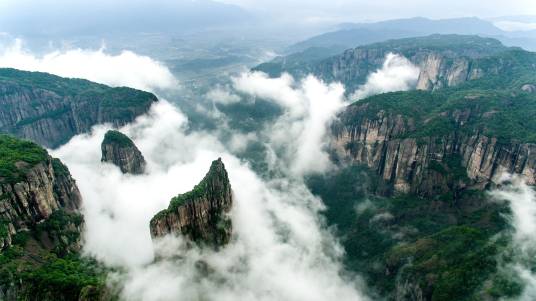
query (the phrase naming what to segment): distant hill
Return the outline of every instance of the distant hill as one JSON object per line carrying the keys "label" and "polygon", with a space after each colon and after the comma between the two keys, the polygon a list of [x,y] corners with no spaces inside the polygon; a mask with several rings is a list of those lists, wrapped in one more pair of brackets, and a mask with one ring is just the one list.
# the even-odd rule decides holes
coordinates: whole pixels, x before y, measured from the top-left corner
{"label": "distant hill", "polygon": [[[493,22],[476,18],[462,18],[435,20],[419,17],[414,18],[390,20],[371,23],[344,23],[339,25],[337,30],[321,34],[292,45],[286,49],[286,55],[278,57],[271,61],[266,63],[273,68],[292,69],[293,64],[316,61],[341,53],[345,50],[356,47],[396,39],[426,36],[438,34],[478,35],[484,37],[492,37],[497,39],[507,46],[517,46],[529,50],[536,50],[536,31],[506,32],[495,26]],[[299,57],[299,61],[294,60]]]}
{"label": "distant hill", "polygon": [[344,84],[349,93],[365,83],[367,76],[381,67],[387,54],[391,52],[404,56],[421,69],[416,89],[435,90],[441,88],[455,86],[472,80],[496,76],[501,73],[505,73],[523,69],[527,77],[535,69],[531,64],[536,58],[536,54],[516,48],[508,48],[495,39],[473,36],[451,35],[433,35],[425,37],[400,39],[367,45],[347,50],[342,54],[301,64],[295,64],[290,60],[281,59],[260,65],[253,69],[265,72],[272,76],[277,76],[283,72],[287,72],[296,77],[302,77],[310,73],[328,82],[338,81]]}
{"label": "distant hill", "polygon": [[435,20],[418,17],[416,18],[400,19],[371,23],[344,23],[339,26],[339,30],[322,34],[292,45],[289,49],[290,52],[295,52],[302,51],[310,47],[328,47],[339,46],[347,48],[351,48],[367,44],[393,39],[408,37],[425,36],[433,34],[451,34],[472,35],[495,36],[505,35],[503,31],[496,27],[490,22],[476,18],[462,18]]}

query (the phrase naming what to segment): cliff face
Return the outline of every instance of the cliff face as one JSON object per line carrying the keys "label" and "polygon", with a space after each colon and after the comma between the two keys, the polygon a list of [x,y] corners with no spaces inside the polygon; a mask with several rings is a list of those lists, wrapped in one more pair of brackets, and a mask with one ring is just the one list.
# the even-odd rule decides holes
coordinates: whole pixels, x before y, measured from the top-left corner
{"label": "cliff face", "polygon": [[386,185],[384,192],[414,193],[431,196],[454,191],[470,186],[482,188],[494,181],[504,172],[523,174],[530,185],[536,184],[536,143],[500,142],[496,137],[488,137],[479,131],[464,129],[464,124],[471,124],[476,113],[470,110],[443,113],[454,123],[454,131],[445,134],[431,131],[428,136],[411,137],[411,133],[417,131],[416,121],[399,114],[389,114],[381,110],[374,116],[362,113],[367,110],[367,104],[350,106],[340,117],[340,121],[333,127],[333,146],[339,159],[347,162],[366,165],[377,173]]}
{"label": "cliff face", "polygon": [[184,235],[194,242],[210,245],[216,248],[229,242],[231,235],[232,227],[230,218],[227,215],[231,209],[233,201],[232,192],[227,173],[220,158],[212,163],[209,171],[205,177],[192,191],[178,196],[172,199],[169,208],[157,214],[150,222],[150,228],[152,237],[160,237],[172,233]]}
{"label": "cliff face", "polygon": [[328,81],[341,81],[350,91],[365,83],[367,76],[381,67],[388,53],[398,54],[406,58],[420,69],[416,89],[423,90],[434,90],[446,87],[453,87],[468,81],[478,79],[484,76],[496,75],[501,72],[501,68],[487,68],[480,63],[478,57],[464,56],[464,54],[447,49],[416,49],[412,51],[401,49],[382,47],[375,48],[371,47],[364,47],[345,51],[342,55],[333,58],[318,65],[313,72]]}
{"label": "cliff face", "polygon": [[47,147],[54,148],[66,142],[75,135],[89,131],[93,125],[104,123],[110,123],[117,127],[132,121],[138,116],[144,114],[157,99],[153,94],[127,88],[113,88],[83,80],[67,79],[44,73],[17,71],[13,69],[0,69],[0,132],[9,133],[19,137],[31,140]]}
{"label": "cliff face", "polygon": [[146,164],[145,160],[142,154],[129,137],[117,131],[108,131],[105,135],[104,139],[101,145],[102,155],[101,162],[109,162],[119,167],[123,173],[140,174],[144,172]]}
{"label": "cliff face", "polygon": [[98,295],[106,291],[102,269],[92,260],[80,257],[80,240],[83,224],[83,218],[80,213],[81,199],[80,193],[66,166],[58,159],[51,158],[43,148],[31,142],[0,134],[0,300],[10,301],[23,300],[112,300]]}
{"label": "cliff face", "polygon": [[[11,244],[13,235],[20,231],[29,230],[46,220],[55,212],[59,210],[63,210],[67,212],[76,212],[79,208],[81,204],[81,198],[80,193],[73,179],[66,168],[59,160],[48,157],[45,161],[30,168],[24,175],[24,179],[15,183],[6,183],[0,184],[0,220],[4,221],[5,232],[0,241],[0,249],[8,248]],[[25,163],[18,163],[21,165]]]}
{"label": "cliff face", "polygon": [[[368,45],[346,50],[342,53],[325,59],[302,63],[299,57],[295,58],[291,55],[257,66],[254,70],[262,71],[274,76],[279,76],[285,71],[299,78],[312,74],[328,82],[334,81],[343,83],[350,94],[366,82],[368,75],[382,67],[388,53],[394,53],[406,58],[420,69],[418,80],[415,88],[421,90],[435,90],[446,87],[453,87],[472,80],[498,75],[519,67],[525,68],[529,67],[534,70],[534,57],[531,53],[512,48],[505,47],[498,40],[474,36],[452,35],[431,35],[431,36],[393,40]],[[516,60],[512,53],[522,53],[524,60]]]}

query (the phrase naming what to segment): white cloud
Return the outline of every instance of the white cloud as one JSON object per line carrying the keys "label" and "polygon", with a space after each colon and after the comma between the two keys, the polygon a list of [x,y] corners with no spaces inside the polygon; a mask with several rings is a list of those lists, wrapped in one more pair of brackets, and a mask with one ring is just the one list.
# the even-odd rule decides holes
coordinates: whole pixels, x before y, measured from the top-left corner
{"label": "white cloud", "polygon": [[[330,233],[324,230],[317,213],[323,209],[322,202],[311,194],[300,179],[274,178],[266,181],[255,174],[247,165],[229,153],[216,138],[206,133],[187,132],[186,119],[179,111],[164,101],[154,105],[149,115],[141,117],[133,124],[120,129],[133,138],[148,162],[148,173],[140,176],[123,175],[112,165],[100,163],[99,145],[107,126],[96,127],[91,134],[78,136],[52,154],[60,158],[68,165],[80,188],[84,199],[84,215],[87,223],[84,250],[109,265],[122,267],[125,271],[111,274],[110,281],[122,287],[122,298],[131,300],[366,300],[359,291],[360,279],[342,277],[340,260],[342,250]],[[181,238],[168,237],[153,245],[149,233],[149,221],[155,213],[167,206],[172,196],[190,190],[206,173],[212,160],[221,157],[228,171],[235,199],[231,214],[235,239],[218,253],[195,248],[185,249]],[[177,255],[153,263],[155,250],[158,254]],[[330,91],[327,87],[317,89],[303,88],[311,93]],[[203,273],[201,260],[211,272],[207,275]]]}
{"label": "white cloud", "polygon": [[22,70],[46,72],[64,77],[81,78],[112,86],[125,86],[150,91],[154,91],[158,89],[170,89],[177,88],[178,82],[165,65],[146,56],[142,56],[130,51],[124,51],[116,55],[106,53],[104,49],[95,50],[75,49],[64,51],[54,51],[41,56],[37,56],[24,49],[21,40],[17,39],[12,45],[0,47],[0,67],[8,67]]}
{"label": "white cloud", "polygon": [[243,153],[247,148],[249,144],[257,140],[258,140],[258,138],[256,134],[252,132],[246,134],[238,133],[233,133],[231,137],[228,142],[228,147],[231,152],[236,153]]}
{"label": "white cloud", "polygon": [[217,86],[209,91],[206,95],[206,98],[213,101],[214,103],[218,103],[226,105],[232,104],[240,102],[241,98],[237,95],[232,93],[228,87]]}
{"label": "white cloud", "polygon": [[366,83],[353,93],[350,99],[355,100],[359,100],[376,94],[399,91],[405,91],[414,88],[418,79],[420,71],[418,67],[414,65],[406,58],[397,54],[389,53],[386,57],[382,67],[368,76]]}
{"label": "white cloud", "polygon": [[505,31],[523,31],[536,30],[536,23],[525,22],[509,21],[498,21],[493,23],[496,26],[501,29]]}
{"label": "white cloud", "polygon": [[536,253],[536,193],[532,187],[527,185],[523,178],[519,176],[504,175],[502,179],[504,186],[491,192],[491,196],[497,201],[505,201],[509,204],[512,214],[508,218],[514,230],[513,237],[513,245],[514,251],[513,262],[504,268],[511,271],[523,281],[525,287],[519,300],[523,301],[536,300],[536,273],[533,272],[534,260]]}
{"label": "white cloud", "polygon": [[278,78],[269,78],[266,74],[258,72],[252,73],[244,73],[233,80],[235,89],[241,92],[272,101],[280,105],[285,111],[274,124],[268,126],[264,133],[267,137],[267,142],[274,156],[280,156],[281,161],[275,160],[274,163],[280,163],[289,166],[289,171],[295,175],[305,175],[325,171],[331,167],[331,162],[325,148],[328,143],[327,131],[330,123],[335,117],[337,112],[345,106],[344,89],[341,84],[326,84],[311,75],[297,84],[289,74],[284,74]]}

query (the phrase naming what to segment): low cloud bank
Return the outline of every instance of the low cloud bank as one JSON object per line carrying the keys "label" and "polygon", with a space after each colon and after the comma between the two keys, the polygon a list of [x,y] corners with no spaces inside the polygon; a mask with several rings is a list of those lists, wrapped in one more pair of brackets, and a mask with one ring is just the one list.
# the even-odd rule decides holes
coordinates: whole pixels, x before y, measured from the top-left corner
{"label": "low cloud bank", "polygon": [[49,73],[64,77],[81,78],[112,86],[124,86],[149,91],[154,91],[158,89],[172,89],[177,87],[178,83],[167,67],[161,63],[146,56],[142,56],[130,51],[124,51],[116,55],[106,53],[104,49],[95,50],[75,49],[63,51],[53,51],[41,56],[37,56],[24,49],[22,41],[18,39],[10,45],[0,45],[0,67],[6,67],[29,71],[37,71]]}
{"label": "low cloud bank", "polygon": [[284,109],[283,115],[278,118],[274,124],[268,125],[264,132],[267,144],[275,157],[271,159],[272,167],[282,169],[281,165],[286,166],[291,174],[300,176],[327,171],[332,165],[325,149],[329,141],[327,133],[329,125],[335,118],[337,113],[345,106],[344,89],[340,84],[326,84],[311,75],[297,83],[290,75],[286,74],[278,78],[269,78],[266,74],[258,72],[244,73],[239,77],[233,79],[234,88],[243,93],[275,102]]}
{"label": "low cloud bank", "polygon": [[523,301],[536,300],[536,274],[533,269],[535,263],[536,253],[536,193],[532,187],[528,185],[520,176],[503,175],[504,186],[500,189],[491,192],[492,197],[497,201],[504,201],[509,204],[512,214],[506,217],[513,228],[513,239],[512,244],[514,261],[503,268],[520,278],[523,282],[524,286],[523,292],[519,299]]}
{"label": "low cloud bank", "polygon": [[368,76],[365,84],[359,87],[350,97],[351,100],[359,100],[374,95],[382,93],[408,90],[415,88],[420,72],[419,68],[413,64],[406,58],[400,55],[392,53],[388,53],[382,67]]}
{"label": "low cloud bank", "polygon": [[[298,82],[288,75],[273,79],[258,72],[247,72],[233,79],[230,85],[216,87],[203,96],[225,106],[256,97],[274,102],[283,109],[283,114],[257,132],[234,133],[226,144],[219,140],[218,134],[188,130],[188,119],[175,107],[164,100],[154,105],[149,113],[119,130],[132,138],[148,161],[148,173],[138,176],[124,175],[115,166],[100,162],[100,143],[109,125],[96,126],[90,134],[77,136],[53,153],[68,165],[82,192],[86,222],[84,253],[120,270],[109,275],[109,283],[121,288],[121,298],[129,300],[366,300],[361,288],[362,282],[358,277],[346,275],[341,264],[343,249],[321,221],[319,212],[324,209],[323,203],[309,191],[303,181],[305,175],[324,172],[332,168],[326,148],[329,141],[329,126],[346,104],[343,85],[327,84],[311,76]],[[167,207],[172,197],[192,189],[208,171],[211,160],[222,158],[228,171],[235,199],[231,217],[233,222],[234,238],[231,243],[217,253],[208,250],[186,247],[183,238],[171,236],[155,241],[150,238],[149,221],[158,212]],[[162,66],[150,59],[126,52],[116,56],[106,55],[103,50],[95,51],[77,50],[52,53],[39,58],[25,52],[18,46],[0,55],[0,65],[6,64],[8,55],[21,64],[65,76],[76,76],[115,85],[123,84],[148,89],[164,89],[173,87],[174,80]],[[372,74],[363,89],[362,96],[410,87],[415,72],[402,57],[388,56],[383,68]],[[231,154],[245,151],[250,142],[262,142],[268,149],[266,161],[273,172],[270,178],[261,178],[247,164]],[[207,112],[222,120],[222,127],[226,127],[227,121],[221,112]],[[92,59],[97,68],[89,68],[84,61]],[[110,74],[108,67],[122,70]],[[135,65],[136,60],[144,61],[146,65]]]}
{"label": "low cloud bank", "polygon": [[[122,175],[116,166],[100,163],[100,142],[108,126],[97,126],[91,134],[78,136],[53,153],[68,165],[80,188],[84,199],[84,213],[87,223],[84,251],[111,266],[122,267],[126,271],[110,274],[109,281],[121,288],[122,298],[130,300],[350,300],[365,300],[359,288],[360,279],[343,277],[341,262],[342,250],[331,234],[323,228],[318,213],[323,207],[321,200],[312,195],[301,180],[284,178],[261,179],[243,162],[229,153],[215,137],[207,133],[187,132],[187,121],[180,111],[164,100],[153,106],[149,115],[138,118],[136,122],[119,130],[133,138],[148,162],[148,174],[139,176]],[[149,233],[149,221],[158,211],[167,207],[172,196],[189,190],[203,178],[212,160],[221,157],[228,171],[236,202],[231,213],[235,238],[228,246],[216,253],[208,250],[185,248],[183,238],[170,236],[153,243]],[[155,263],[155,253],[168,255]],[[319,91],[331,91],[327,87]]]}

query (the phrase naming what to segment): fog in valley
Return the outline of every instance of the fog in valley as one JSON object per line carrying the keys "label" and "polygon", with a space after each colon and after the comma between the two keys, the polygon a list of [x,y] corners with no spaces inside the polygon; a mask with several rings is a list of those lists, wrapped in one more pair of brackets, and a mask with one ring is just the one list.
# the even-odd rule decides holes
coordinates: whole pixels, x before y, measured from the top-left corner
{"label": "fog in valley", "polygon": [[[154,93],[159,100],[133,122],[119,127],[106,123],[93,126],[90,132],[76,135],[62,146],[48,151],[68,167],[80,190],[83,200],[81,211],[86,222],[82,235],[82,255],[107,266],[106,285],[128,300],[384,300],[365,280],[364,271],[348,267],[347,252],[341,241],[346,238],[326,217],[327,207],[319,193],[313,193],[310,182],[319,177],[328,177],[344,169],[343,161],[337,158],[329,148],[336,142],[331,134],[341,115],[350,104],[384,93],[416,90],[423,73],[422,65],[396,51],[386,50],[367,70],[362,83],[352,86],[313,73],[330,68],[313,65],[336,55],[351,56],[344,50],[387,40],[434,34],[468,34],[497,39],[506,45],[530,51],[536,50],[536,4],[529,0],[493,1],[339,1],[168,0],[146,1],[8,1],[0,2],[0,67],[42,72],[69,78],[79,78],[114,87],[129,87]],[[229,244],[217,250],[190,244],[183,235],[169,235],[152,239],[149,224],[154,215],[168,207],[173,197],[190,190],[204,178],[212,161],[219,158],[224,162],[233,191],[234,203],[230,212],[233,234]],[[492,238],[499,241],[506,236],[505,251],[499,255],[512,260],[497,264],[497,270],[523,283],[519,300],[534,300],[536,296],[536,274],[533,266],[536,249],[536,197],[533,187],[521,176],[504,173],[500,181],[484,194],[488,203],[502,208],[500,219],[508,228]],[[106,132],[114,127],[131,138],[147,161],[146,172],[140,175],[123,174],[116,165],[101,162],[101,143]],[[374,212],[369,223],[390,223],[393,216],[389,210],[375,210],[374,198],[366,195],[350,211],[358,216],[364,212]],[[263,62],[282,67],[282,74],[268,74],[257,68]],[[403,229],[388,235],[396,241],[414,229]],[[354,181],[354,186],[367,186],[370,180],[364,176]],[[293,72],[295,65],[306,66],[305,71]]]}

